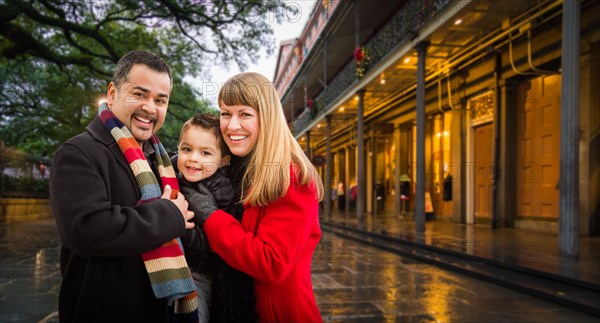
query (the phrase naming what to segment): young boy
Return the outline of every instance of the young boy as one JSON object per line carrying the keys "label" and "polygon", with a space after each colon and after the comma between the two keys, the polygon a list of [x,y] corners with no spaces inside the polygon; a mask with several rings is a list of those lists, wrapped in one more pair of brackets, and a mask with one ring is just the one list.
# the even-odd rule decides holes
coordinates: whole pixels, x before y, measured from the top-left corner
{"label": "young boy", "polygon": [[[230,158],[228,149],[220,133],[219,121],[215,116],[208,114],[198,114],[187,121],[183,124],[179,139],[177,160],[176,164],[179,172],[178,179],[181,187],[189,187],[196,190],[200,190],[199,186],[204,185],[210,192],[219,208],[224,208],[233,202],[234,192],[231,184],[227,176],[226,167]],[[193,277],[199,297],[198,302],[198,311],[200,322],[209,322],[209,306],[211,298],[211,284],[217,260],[216,256],[210,249],[201,225],[196,224],[193,230],[187,230],[185,236],[181,238],[185,251],[185,256]]]}

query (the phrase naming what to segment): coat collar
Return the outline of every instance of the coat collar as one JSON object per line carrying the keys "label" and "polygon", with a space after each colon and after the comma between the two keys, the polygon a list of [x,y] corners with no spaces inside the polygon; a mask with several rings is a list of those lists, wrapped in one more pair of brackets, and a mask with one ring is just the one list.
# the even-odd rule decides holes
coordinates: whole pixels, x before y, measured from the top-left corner
{"label": "coat collar", "polygon": [[100,142],[106,146],[108,146],[113,143],[116,143],[115,140],[108,130],[105,128],[99,116],[96,116],[88,126],[86,127],[86,131],[96,140]]}
{"label": "coat collar", "polygon": [[130,166],[121,150],[112,135],[104,126],[98,115],[96,116],[86,128],[86,130],[94,140],[107,147],[107,148],[114,157],[116,162],[124,169],[133,187],[136,192],[136,198],[138,201],[141,197],[141,194],[133,173]]}

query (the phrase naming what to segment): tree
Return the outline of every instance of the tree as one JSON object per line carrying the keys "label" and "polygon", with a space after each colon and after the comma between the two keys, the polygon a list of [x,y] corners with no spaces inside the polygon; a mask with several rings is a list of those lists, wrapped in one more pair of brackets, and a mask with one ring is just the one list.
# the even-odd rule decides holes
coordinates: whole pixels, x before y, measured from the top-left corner
{"label": "tree", "polygon": [[269,0],[244,1],[240,0],[184,1],[163,0],[87,1],[45,0],[33,1],[8,0],[0,2],[0,71],[3,76],[0,82],[0,134],[7,145],[17,147],[36,154],[52,154],[58,145],[71,136],[81,131],[97,112],[97,100],[105,91],[115,64],[122,55],[133,49],[150,50],[165,58],[173,70],[174,87],[169,106],[169,116],[160,135],[168,150],[174,150],[181,123],[196,112],[210,110],[209,104],[201,99],[201,94],[183,80],[184,76],[198,76],[210,65],[236,63],[243,71],[247,62],[257,59],[261,48],[266,47],[268,55],[274,51],[272,31],[267,19],[273,18],[277,21],[293,18],[298,12],[281,1]]}

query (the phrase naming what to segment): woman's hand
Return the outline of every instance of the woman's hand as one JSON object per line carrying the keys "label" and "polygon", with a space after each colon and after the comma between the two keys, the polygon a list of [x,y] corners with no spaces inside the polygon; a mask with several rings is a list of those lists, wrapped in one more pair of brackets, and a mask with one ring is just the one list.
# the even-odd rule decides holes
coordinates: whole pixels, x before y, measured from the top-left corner
{"label": "woman's hand", "polygon": [[203,226],[204,223],[213,212],[217,210],[216,204],[212,195],[208,190],[203,184],[197,183],[197,190],[189,187],[181,187],[181,192],[185,197],[189,204],[189,210],[195,213],[194,221],[198,226]]}

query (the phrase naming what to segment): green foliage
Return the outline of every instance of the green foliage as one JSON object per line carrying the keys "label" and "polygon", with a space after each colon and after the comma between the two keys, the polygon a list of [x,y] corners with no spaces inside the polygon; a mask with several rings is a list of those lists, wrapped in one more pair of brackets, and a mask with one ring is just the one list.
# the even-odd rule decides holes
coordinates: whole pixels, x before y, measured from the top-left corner
{"label": "green foliage", "polygon": [[175,149],[181,123],[196,113],[211,110],[210,106],[191,85],[183,81],[184,76],[199,76],[209,65],[235,63],[243,70],[247,62],[258,60],[259,49],[266,47],[268,55],[276,48],[267,18],[273,17],[279,22],[295,11],[284,3],[276,0],[217,0],[198,2],[187,0],[173,1],[169,0],[81,1],[44,0],[37,1],[7,0],[0,3],[0,135],[5,144],[35,155],[50,156],[63,141],[82,131],[97,112],[97,99],[105,93],[115,64],[122,55],[136,49],[152,51],[164,58],[173,70],[174,84],[166,122],[158,135],[170,152]]}
{"label": "green foliage", "polygon": [[2,195],[9,194],[14,194],[18,195],[25,192],[29,193],[33,193],[39,197],[47,197],[49,192],[49,182],[48,178],[19,177],[13,177],[3,174],[2,174],[0,178],[0,192],[3,192]]}
{"label": "green foliage", "polygon": [[0,89],[2,116],[0,120],[0,134],[7,145],[17,147],[26,152],[44,155],[54,151],[60,143],[80,132],[94,116],[100,89],[105,88],[106,82],[90,76],[88,72],[80,68],[66,67],[61,70],[55,65],[42,62],[16,61],[9,62],[5,59],[0,59],[0,73],[5,76],[0,82]]}

